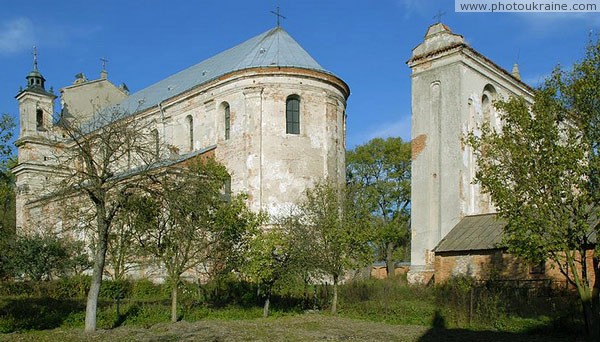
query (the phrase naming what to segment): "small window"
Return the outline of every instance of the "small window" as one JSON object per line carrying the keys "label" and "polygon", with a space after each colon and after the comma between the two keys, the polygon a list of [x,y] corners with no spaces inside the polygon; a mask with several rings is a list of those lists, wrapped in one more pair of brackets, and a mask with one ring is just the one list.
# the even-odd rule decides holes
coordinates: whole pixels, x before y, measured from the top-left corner
{"label": "small window", "polygon": [[188,115],[186,118],[187,123],[189,131],[189,151],[193,151],[194,147],[194,132],[193,119],[191,115]]}
{"label": "small window", "polygon": [[44,130],[44,126],[43,113],[42,109],[37,109],[36,112],[36,128],[39,132],[40,131]]}
{"label": "small window", "polygon": [[229,140],[230,138],[231,117],[230,114],[230,106],[227,104],[225,104],[224,111],[225,134],[225,140]]}
{"label": "small window", "polygon": [[544,274],[545,272],[545,261],[542,261],[536,264],[531,264],[530,267],[529,273],[532,274]]}
{"label": "small window", "polygon": [[287,98],[286,103],[286,133],[291,134],[300,134],[300,98],[296,95],[292,95]]}

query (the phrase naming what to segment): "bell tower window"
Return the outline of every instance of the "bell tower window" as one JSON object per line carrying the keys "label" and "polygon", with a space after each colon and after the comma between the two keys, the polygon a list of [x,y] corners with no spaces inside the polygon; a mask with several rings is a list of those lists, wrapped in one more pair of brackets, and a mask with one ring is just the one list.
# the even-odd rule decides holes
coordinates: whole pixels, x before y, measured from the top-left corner
{"label": "bell tower window", "polygon": [[44,126],[43,113],[42,109],[37,109],[36,112],[36,130],[41,131],[43,131],[44,130]]}

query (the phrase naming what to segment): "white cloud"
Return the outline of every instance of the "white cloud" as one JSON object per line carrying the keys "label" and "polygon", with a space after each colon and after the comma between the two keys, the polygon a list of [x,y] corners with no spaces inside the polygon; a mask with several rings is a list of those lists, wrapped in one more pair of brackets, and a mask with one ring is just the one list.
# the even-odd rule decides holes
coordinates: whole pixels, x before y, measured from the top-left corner
{"label": "white cloud", "polygon": [[20,52],[31,48],[35,41],[34,27],[32,22],[26,18],[18,18],[4,24],[0,28],[0,54],[11,54]]}
{"label": "white cloud", "polygon": [[553,13],[539,13],[523,12],[521,13],[516,13],[516,15],[526,22],[532,32],[541,35],[552,35],[559,31],[565,31],[571,29],[589,28],[600,27],[600,16],[596,13],[587,12],[585,13],[565,12]]}

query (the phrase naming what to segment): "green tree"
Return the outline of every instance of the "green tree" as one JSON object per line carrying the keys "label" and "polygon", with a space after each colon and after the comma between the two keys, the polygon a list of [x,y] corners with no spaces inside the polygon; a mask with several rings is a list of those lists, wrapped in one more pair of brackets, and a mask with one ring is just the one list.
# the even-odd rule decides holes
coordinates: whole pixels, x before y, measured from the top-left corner
{"label": "green tree", "polygon": [[[56,186],[55,193],[57,200],[61,200],[61,194],[68,198],[74,194],[80,194],[65,206],[74,220],[80,220],[76,225],[85,223],[93,241],[93,265],[91,281],[86,304],[85,332],[95,332],[98,297],[103,278],[110,235],[114,228],[115,218],[124,205],[126,199],[140,181],[144,179],[145,172],[153,167],[156,160],[156,156],[150,122],[127,116],[123,111],[117,108],[109,108],[96,113],[92,119],[86,122],[81,122],[75,119],[64,119],[59,122],[61,132],[66,139],[55,147],[60,150],[56,156],[55,170],[60,181]],[[81,211],[91,212],[91,218],[84,222],[79,216]]]}
{"label": "green tree", "polygon": [[2,114],[0,117],[0,279],[8,277],[10,274],[9,264],[11,258],[9,254],[10,250],[10,244],[14,238],[16,225],[15,198],[15,181],[11,169],[16,163],[13,153],[14,151],[11,145],[11,141],[14,135],[15,121],[9,114]]}
{"label": "green tree", "polygon": [[600,149],[600,102],[597,97],[600,86],[600,43],[589,44],[584,60],[567,71],[557,68],[541,88],[536,91],[533,105],[528,104],[523,98],[514,98],[496,103],[503,126],[500,133],[484,125],[481,135],[470,134],[468,141],[477,152],[478,169],[476,179],[491,196],[500,216],[508,222],[504,232],[504,240],[510,252],[535,263],[550,259],[576,288],[582,301],[585,320],[589,335],[599,337],[600,305],[598,295],[599,260],[597,247],[592,260],[585,256],[587,251],[596,244],[600,214]]}
{"label": "green tree", "polygon": [[165,173],[155,175],[146,192],[131,197],[133,211],[136,233],[141,248],[147,255],[159,260],[164,267],[171,287],[171,321],[177,321],[177,306],[178,288],[184,273],[206,263],[221,268],[237,259],[236,255],[241,249],[246,231],[260,225],[262,216],[249,211],[245,204],[245,197],[240,195],[231,198],[222,192],[229,178],[225,167],[212,159],[197,161],[185,167],[168,169]]}
{"label": "green tree", "polygon": [[64,239],[60,239],[55,236],[38,234],[34,234],[23,236],[18,236],[9,244],[10,268],[15,278],[28,279],[36,281],[51,280],[54,276],[71,275],[74,269],[81,266],[83,257],[87,262],[87,255],[82,251],[80,243]]}
{"label": "green tree", "polygon": [[374,229],[372,242],[376,252],[376,261],[385,260],[388,277],[395,272],[394,264],[397,259],[406,257],[406,250],[410,244],[410,190],[411,168],[411,150],[410,143],[403,142],[401,138],[390,137],[386,139],[376,138],[347,152],[346,158],[348,182],[359,189],[360,199],[361,203],[369,208]]}
{"label": "green tree", "polygon": [[263,317],[268,317],[271,295],[274,287],[278,281],[281,281],[289,270],[292,256],[290,250],[290,240],[285,231],[278,227],[273,227],[265,230],[257,229],[252,236],[248,244],[246,262],[242,268],[244,274],[252,281],[257,283],[264,294],[265,299],[263,311]]}
{"label": "green tree", "polygon": [[331,311],[334,315],[337,311],[338,293],[338,284],[347,270],[355,269],[365,266],[371,259],[371,250],[368,243],[371,237],[370,224],[367,218],[368,214],[363,206],[354,200],[354,194],[348,189],[329,183],[321,183],[306,191],[306,198],[300,205],[301,223],[305,225],[312,234],[313,258],[316,262],[315,267],[318,273],[330,277],[333,282],[333,294]]}
{"label": "green tree", "polygon": [[278,286],[294,285],[299,281],[307,282],[315,270],[314,254],[311,235],[307,234],[308,228],[300,223],[300,216],[296,213],[291,213],[279,218],[269,227],[259,227],[250,233],[241,270],[246,277],[260,286],[265,298],[263,313],[263,317],[268,317],[271,296],[274,289]]}

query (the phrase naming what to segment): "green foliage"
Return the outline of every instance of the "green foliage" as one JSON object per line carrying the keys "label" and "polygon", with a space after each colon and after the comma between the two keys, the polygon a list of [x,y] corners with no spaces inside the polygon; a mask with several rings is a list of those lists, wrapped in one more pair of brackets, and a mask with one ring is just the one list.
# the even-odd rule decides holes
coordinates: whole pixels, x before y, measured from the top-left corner
{"label": "green foliage", "polygon": [[300,205],[300,222],[307,227],[312,237],[312,244],[315,255],[316,269],[324,274],[332,277],[336,284],[346,270],[360,268],[371,261],[371,252],[367,243],[371,236],[370,225],[363,205],[354,201],[353,193],[344,189],[340,189],[333,184],[322,183],[307,191],[306,198]]}
{"label": "green foliage", "polygon": [[239,261],[247,231],[253,230],[264,221],[264,216],[250,211],[245,204],[245,198],[242,194],[234,197],[222,193],[229,178],[227,171],[223,165],[211,158],[206,160],[199,160],[179,169],[172,169],[163,174],[152,177],[153,183],[149,184],[145,193],[132,195],[128,200],[132,218],[130,223],[134,228],[141,251],[147,256],[157,259],[165,269],[172,292],[173,307],[172,318],[176,320],[177,293],[182,274],[189,270],[208,270],[213,273],[225,272],[231,269]]}
{"label": "green foliage", "polygon": [[89,268],[89,263],[81,243],[59,238],[49,235],[34,234],[36,235],[17,236],[14,240],[10,242],[9,259],[8,264],[13,277],[21,279],[28,279],[37,281],[42,280],[49,280],[56,276],[80,273],[73,271],[83,268]]}
{"label": "green foliage", "polygon": [[401,138],[391,138],[384,139],[376,138],[347,152],[346,158],[347,178],[349,185],[358,188],[355,192],[359,196],[355,201],[360,201],[361,205],[366,206],[371,214],[371,218],[374,231],[372,242],[376,252],[375,261],[385,260],[389,271],[393,270],[394,260],[405,260],[408,256],[407,250],[410,244],[410,208],[411,150],[409,142],[403,142]]}

